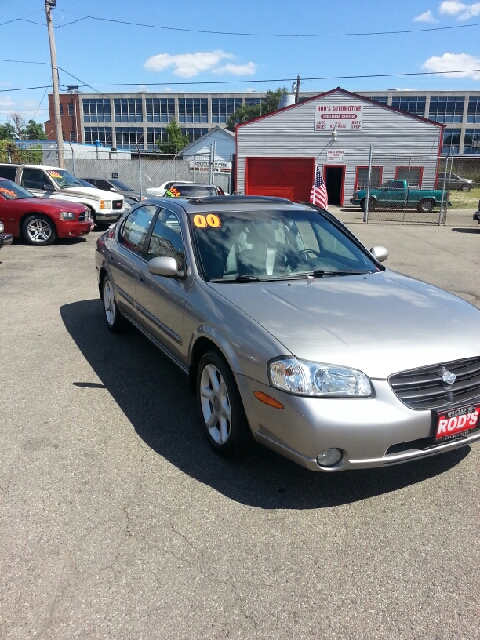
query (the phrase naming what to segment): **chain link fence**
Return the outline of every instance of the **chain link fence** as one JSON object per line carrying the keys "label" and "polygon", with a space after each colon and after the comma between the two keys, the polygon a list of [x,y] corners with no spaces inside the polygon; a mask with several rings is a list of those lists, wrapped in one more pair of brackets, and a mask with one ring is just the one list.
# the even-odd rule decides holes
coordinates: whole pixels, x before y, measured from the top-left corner
{"label": "chain link fence", "polygon": [[372,154],[370,165],[358,177],[358,189],[364,189],[368,195],[363,201],[364,220],[369,223],[424,224],[455,226],[476,226],[478,222],[473,220],[473,213],[478,210],[478,203],[480,196],[480,158],[468,158],[431,155],[414,156],[397,154],[393,155]]}
{"label": "chain link fence", "polygon": [[[186,181],[198,183],[213,183],[223,189],[227,193],[231,193],[231,170],[221,171],[213,169],[221,163],[215,163],[210,171],[210,159],[209,154],[199,154],[186,158],[167,156],[156,154],[151,157],[144,155],[98,150],[76,152],[66,147],[64,151],[65,168],[78,178],[86,179],[90,178],[105,179],[116,178],[134,190],[148,196],[147,189],[157,187],[168,181]],[[58,166],[58,153],[56,149],[43,150],[43,164]]]}

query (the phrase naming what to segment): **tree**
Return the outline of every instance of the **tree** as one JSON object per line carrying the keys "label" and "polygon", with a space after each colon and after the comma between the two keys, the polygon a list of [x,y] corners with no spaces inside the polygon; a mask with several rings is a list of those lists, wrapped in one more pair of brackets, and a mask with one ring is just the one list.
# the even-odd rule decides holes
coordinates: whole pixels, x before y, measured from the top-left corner
{"label": "tree", "polygon": [[46,140],[47,138],[42,124],[34,121],[35,120],[30,119],[27,124],[24,130],[25,132],[25,139],[32,140]]}
{"label": "tree", "polygon": [[265,98],[261,100],[261,104],[253,105],[244,105],[238,108],[229,118],[227,122],[227,129],[234,132],[237,124],[244,123],[277,110],[282,96],[289,92],[285,86],[274,91],[268,90]]}
{"label": "tree", "polygon": [[6,124],[0,125],[0,140],[14,140],[16,136],[15,133],[15,129],[13,125],[9,122],[4,123]]}
{"label": "tree", "polygon": [[157,144],[158,148],[161,153],[174,155],[177,153],[189,144],[188,136],[182,133],[181,129],[177,124],[175,119],[173,119],[167,124],[166,128],[167,142],[162,142],[157,139]]}

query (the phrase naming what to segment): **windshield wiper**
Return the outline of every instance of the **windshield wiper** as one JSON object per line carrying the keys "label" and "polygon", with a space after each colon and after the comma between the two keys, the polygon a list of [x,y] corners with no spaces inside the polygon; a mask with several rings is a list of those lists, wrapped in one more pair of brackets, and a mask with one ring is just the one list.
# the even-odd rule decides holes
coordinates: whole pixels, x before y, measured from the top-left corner
{"label": "windshield wiper", "polygon": [[363,275],[368,274],[373,272],[371,271],[365,271],[345,270],[341,271],[331,270],[313,270],[313,277],[320,278],[326,276],[334,276],[357,275]]}

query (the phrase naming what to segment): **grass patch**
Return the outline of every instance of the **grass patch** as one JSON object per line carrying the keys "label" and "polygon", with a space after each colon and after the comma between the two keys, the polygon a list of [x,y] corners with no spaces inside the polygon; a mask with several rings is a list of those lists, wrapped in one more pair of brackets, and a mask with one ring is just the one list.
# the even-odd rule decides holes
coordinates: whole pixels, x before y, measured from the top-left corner
{"label": "grass patch", "polygon": [[450,201],[453,205],[448,209],[470,209],[474,212],[478,210],[478,204],[480,197],[480,186],[468,192],[456,191],[450,191]]}

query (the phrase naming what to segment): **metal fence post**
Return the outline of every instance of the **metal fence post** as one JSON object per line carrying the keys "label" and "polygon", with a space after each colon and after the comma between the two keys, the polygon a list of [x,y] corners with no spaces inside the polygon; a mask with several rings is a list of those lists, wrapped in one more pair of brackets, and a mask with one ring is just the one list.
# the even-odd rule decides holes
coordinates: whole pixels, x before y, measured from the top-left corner
{"label": "metal fence post", "polygon": [[441,224],[444,210],[445,208],[445,213],[444,222],[445,224],[446,214],[446,207],[449,205],[445,201],[445,190],[447,169],[448,163],[450,156],[447,156],[445,159],[444,172],[442,188],[442,192],[440,209],[437,223],[439,227]]}
{"label": "metal fence post", "polygon": [[369,204],[370,184],[371,179],[372,159],[373,149],[372,144],[370,144],[368,169],[367,184],[365,201],[364,216],[364,222],[368,225]]}

